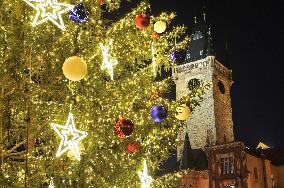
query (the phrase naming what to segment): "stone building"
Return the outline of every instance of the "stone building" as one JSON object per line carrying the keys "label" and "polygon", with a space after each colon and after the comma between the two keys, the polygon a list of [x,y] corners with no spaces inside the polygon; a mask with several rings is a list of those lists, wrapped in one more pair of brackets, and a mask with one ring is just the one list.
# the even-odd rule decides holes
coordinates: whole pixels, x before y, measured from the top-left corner
{"label": "stone building", "polygon": [[195,110],[191,116],[186,122],[186,126],[178,133],[178,138],[183,144],[179,145],[177,149],[177,158],[179,165],[179,169],[192,169],[192,172],[183,177],[180,187],[187,188],[284,188],[284,154],[272,148],[259,148],[256,150],[251,150],[246,147],[243,142],[234,140],[230,90],[232,83],[232,71],[218,61],[212,52],[212,40],[210,30],[204,20],[194,25],[192,38],[188,48],[185,60],[182,64],[175,66],[172,72],[172,76],[176,84],[176,98],[179,99],[189,93],[203,83],[211,83],[210,88],[200,105]]}

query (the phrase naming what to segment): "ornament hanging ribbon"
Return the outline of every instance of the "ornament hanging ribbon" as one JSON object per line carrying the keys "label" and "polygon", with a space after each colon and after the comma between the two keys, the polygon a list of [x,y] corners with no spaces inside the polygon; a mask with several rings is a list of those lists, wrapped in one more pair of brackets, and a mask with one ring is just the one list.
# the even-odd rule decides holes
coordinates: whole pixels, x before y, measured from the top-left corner
{"label": "ornament hanging ribbon", "polygon": [[153,69],[152,68],[154,76],[156,76],[156,63],[155,54],[154,43],[152,43],[152,50],[151,48],[152,52],[152,67]]}

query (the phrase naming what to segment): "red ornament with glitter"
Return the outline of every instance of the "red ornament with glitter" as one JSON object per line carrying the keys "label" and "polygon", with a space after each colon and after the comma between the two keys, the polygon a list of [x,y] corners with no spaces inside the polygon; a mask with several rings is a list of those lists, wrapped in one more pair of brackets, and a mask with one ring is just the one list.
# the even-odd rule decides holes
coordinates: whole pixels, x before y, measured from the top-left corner
{"label": "red ornament with glitter", "polygon": [[135,23],[136,27],[140,29],[144,29],[148,27],[150,23],[150,17],[146,14],[142,13],[142,14],[137,15],[134,21],[135,21]]}
{"label": "red ornament with glitter", "polygon": [[127,152],[130,153],[135,153],[140,151],[141,147],[140,143],[135,141],[133,142],[128,143],[127,148]]}
{"label": "red ornament with glitter", "polygon": [[161,92],[157,91],[152,91],[148,93],[148,95],[151,101],[155,101],[159,99],[161,96]]}
{"label": "red ornament with glitter", "polygon": [[125,138],[129,136],[133,133],[134,127],[134,125],[131,120],[128,119],[124,117],[122,119],[121,117],[115,125],[114,128],[115,133],[121,138]]}

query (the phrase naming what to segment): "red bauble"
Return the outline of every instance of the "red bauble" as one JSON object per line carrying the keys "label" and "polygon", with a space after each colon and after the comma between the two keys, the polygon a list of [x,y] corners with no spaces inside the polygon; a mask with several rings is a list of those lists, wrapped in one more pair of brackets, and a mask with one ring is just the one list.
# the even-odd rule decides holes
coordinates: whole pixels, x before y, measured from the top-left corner
{"label": "red bauble", "polygon": [[138,142],[130,142],[132,143],[128,143],[127,148],[127,152],[130,153],[135,153],[140,151],[141,147],[140,143]]}
{"label": "red bauble", "polygon": [[153,92],[149,92],[148,95],[151,101],[155,101],[159,99],[161,97],[161,93],[158,91],[151,91]]}
{"label": "red bauble", "polygon": [[160,34],[159,34],[155,32],[153,32],[151,36],[153,39],[157,39],[160,38]]}
{"label": "red bauble", "polygon": [[136,27],[140,29],[144,29],[148,27],[150,23],[150,17],[146,14],[142,13],[142,14],[137,15],[135,19],[135,23]]}
{"label": "red bauble", "polygon": [[120,118],[119,120],[114,127],[114,130],[117,135],[121,138],[125,138],[131,135],[134,129],[134,125],[131,120],[130,120],[126,118]]}
{"label": "red bauble", "polygon": [[99,5],[103,5],[105,2],[105,0],[98,0]]}

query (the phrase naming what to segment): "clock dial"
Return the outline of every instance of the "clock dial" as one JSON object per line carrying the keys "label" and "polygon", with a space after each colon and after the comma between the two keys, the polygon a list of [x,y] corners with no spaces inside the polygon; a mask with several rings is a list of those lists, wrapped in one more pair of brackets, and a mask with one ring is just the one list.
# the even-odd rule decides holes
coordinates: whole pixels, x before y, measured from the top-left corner
{"label": "clock dial", "polygon": [[189,80],[188,85],[189,90],[191,90],[195,89],[200,86],[200,80],[196,78],[192,78],[194,79]]}
{"label": "clock dial", "polygon": [[186,61],[192,61],[203,58],[204,54],[204,49],[206,44],[205,43],[205,37],[204,37],[202,32],[201,31],[197,31],[192,37],[192,39],[189,44],[188,50],[187,52]]}

